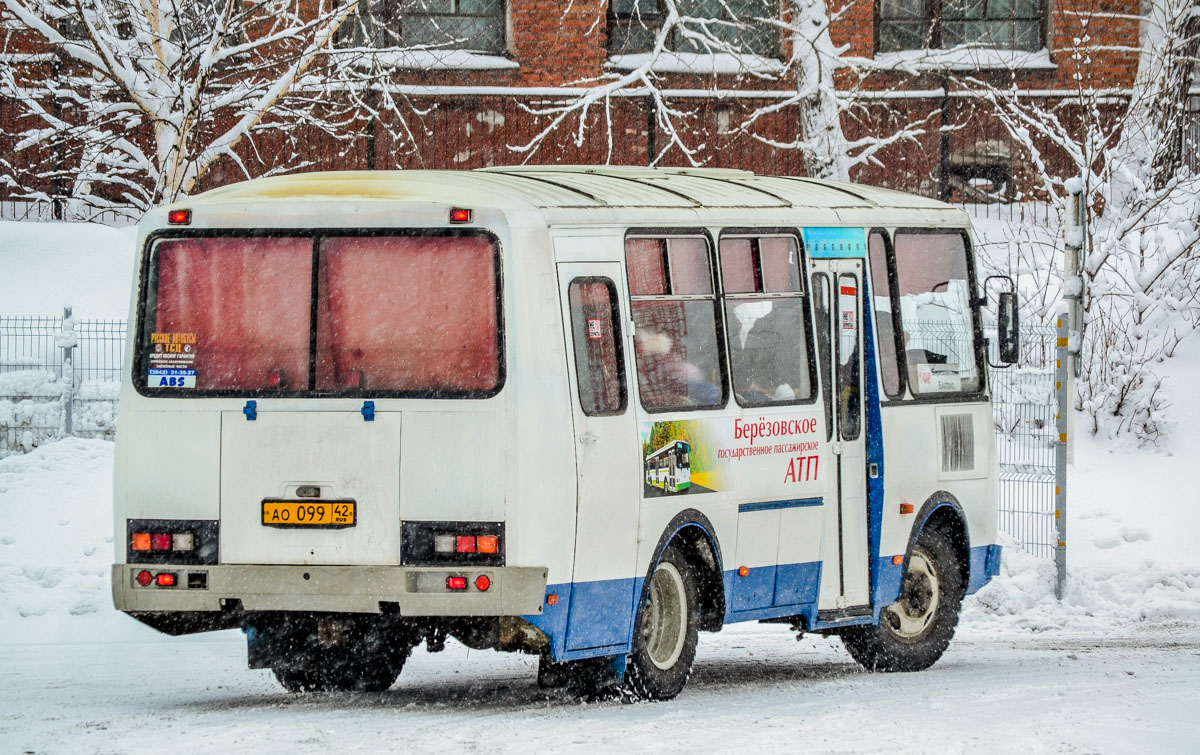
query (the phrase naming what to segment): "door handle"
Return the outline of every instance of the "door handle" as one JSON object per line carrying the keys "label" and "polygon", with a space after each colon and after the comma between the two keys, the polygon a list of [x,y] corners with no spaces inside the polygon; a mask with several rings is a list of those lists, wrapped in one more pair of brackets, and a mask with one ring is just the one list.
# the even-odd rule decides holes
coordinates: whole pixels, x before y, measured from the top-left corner
{"label": "door handle", "polygon": [[579,442],[588,445],[594,444],[599,438],[590,432],[586,432],[579,437]]}

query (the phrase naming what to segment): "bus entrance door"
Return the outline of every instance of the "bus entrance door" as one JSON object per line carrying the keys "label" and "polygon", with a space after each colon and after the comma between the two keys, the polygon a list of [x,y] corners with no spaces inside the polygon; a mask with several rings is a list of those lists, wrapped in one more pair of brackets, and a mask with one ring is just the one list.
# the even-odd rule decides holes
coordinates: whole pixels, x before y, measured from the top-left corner
{"label": "bus entrance door", "polygon": [[829,486],[822,550],[823,565],[818,608],[834,621],[838,615],[856,615],[859,610],[869,609],[868,513],[866,493],[866,436],[863,408],[862,261],[858,259],[820,259],[813,249],[812,283],[822,389],[825,399],[833,466]]}
{"label": "bus entrance door", "polygon": [[[622,328],[623,277],[619,263],[563,263],[558,266],[572,406],[577,482],[577,507],[574,562],[566,641],[568,652],[628,644],[634,603],[634,571],[637,555],[637,533],[643,473],[633,412],[629,410]],[[577,260],[585,245],[599,242],[589,238],[565,238],[555,242],[561,257],[568,246]]]}

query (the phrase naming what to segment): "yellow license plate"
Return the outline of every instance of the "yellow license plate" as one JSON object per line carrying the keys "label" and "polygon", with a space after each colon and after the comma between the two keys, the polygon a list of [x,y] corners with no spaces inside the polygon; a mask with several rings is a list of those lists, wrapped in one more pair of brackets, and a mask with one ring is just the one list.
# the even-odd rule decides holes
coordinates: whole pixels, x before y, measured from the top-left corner
{"label": "yellow license plate", "polygon": [[277,500],[264,500],[262,506],[262,524],[266,526],[286,528],[342,528],[351,527],[356,524],[356,505],[353,500],[319,501]]}

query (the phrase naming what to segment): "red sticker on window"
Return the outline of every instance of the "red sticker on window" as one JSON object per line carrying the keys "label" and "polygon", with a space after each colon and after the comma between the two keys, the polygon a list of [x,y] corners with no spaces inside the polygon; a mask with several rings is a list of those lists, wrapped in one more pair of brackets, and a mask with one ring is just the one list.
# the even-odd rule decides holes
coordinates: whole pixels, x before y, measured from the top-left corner
{"label": "red sticker on window", "polygon": [[602,339],[601,320],[596,318],[589,318],[587,322],[588,324],[588,339]]}

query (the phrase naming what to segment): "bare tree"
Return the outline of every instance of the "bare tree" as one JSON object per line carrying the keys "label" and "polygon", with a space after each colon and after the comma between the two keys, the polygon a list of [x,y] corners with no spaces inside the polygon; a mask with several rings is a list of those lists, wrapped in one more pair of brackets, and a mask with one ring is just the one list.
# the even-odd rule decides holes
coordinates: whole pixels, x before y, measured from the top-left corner
{"label": "bare tree", "polygon": [[[18,107],[16,119],[0,125],[14,141],[13,154],[0,156],[0,180],[13,195],[44,199],[71,199],[81,209],[118,208],[136,216],[147,208],[187,193],[215,162],[224,158],[239,162],[237,147],[265,128],[312,126],[329,130],[335,127],[318,108],[317,77],[303,78],[315,66],[326,66],[333,36],[358,2],[287,0],[0,0],[7,32],[0,56],[0,95]],[[294,167],[302,157],[280,155],[275,167]]]}
{"label": "bare tree", "polygon": [[[724,15],[699,17],[683,14],[679,0],[663,0],[664,13],[658,18],[651,47],[646,53],[627,57],[632,62],[624,69],[588,83],[580,96],[530,110],[547,119],[544,126],[529,140],[512,148],[531,157],[554,132],[573,127],[575,143],[580,146],[588,136],[591,111],[601,108],[606,137],[611,145],[615,123],[612,116],[614,100],[633,92],[653,100],[656,126],[666,139],[650,163],[655,164],[674,147],[693,165],[702,165],[706,159],[703,129],[693,124],[695,113],[671,98],[666,77],[679,72],[736,74],[735,89],[763,82],[787,82],[791,85],[772,103],[753,109],[738,123],[730,125],[729,134],[745,134],[775,148],[802,150],[808,176],[847,181],[854,166],[878,161],[877,152],[897,143],[914,140],[926,131],[926,122],[937,115],[937,110],[884,134],[874,133],[849,142],[844,135],[842,118],[862,106],[865,89],[858,85],[842,91],[835,83],[835,73],[844,71],[861,86],[870,72],[867,63],[850,57],[830,41],[829,27],[838,17],[830,13],[828,0],[787,0],[783,15],[738,16],[727,3],[721,3]],[[764,57],[748,50],[742,39],[754,27],[769,27],[788,40],[790,53],[784,61]],[[759,127],[769,117],[795,108],[799,117],[799,131],[792,139],[782,140],[761,134]],[[841,7],[841,14],[856,3],[868,0],[852,0]],[[776,7],[773,3],[763,3],[764,10]]]}
{"label": "bare tree", "polygon": [[[988,96],[1009,133],[1036,165],[1047,194],[1063,199],[1069,189],[1084,192],[1092,211],[1083,237],[1074,240],[1088,249],[1080,279],[1054,280],[1058,271],[1042,270],[1045,286],[1085,292],[1085,329],[1082,333],[1082,372],[1077,407],[1092,416],[1092,431],[1131,432],[1144,441],[1152,441],[1166,430],[1163,411],[1166,403],[1155,365],[1173,354],[1180,341],[1200,325],[1200,177],[1188,169],[1183,139],[1185,98],[1196,67],[1200,35],[1200,4],[1193,0],[1145,0],[1143,10],[1136,79],[1129,93],[1115,93],[1094,87],[1085,74],[1077,78],[1077,92],[1053,107],[1040,105],[1014,91],[997,89],[975,79],[968,82]],[[1071,168],[1066,174],[1054,172],[1051,151],[1065,157]],[[1087,60],[1089,39],[1083,34],[1075,41],[1077,60]],[[1112,15],[1098,10],[1086,20],[1094,23]]]}

